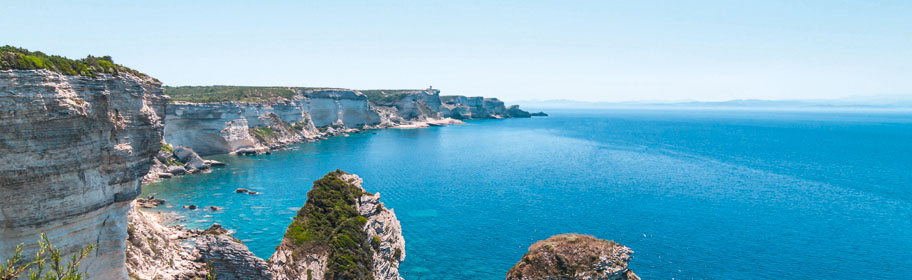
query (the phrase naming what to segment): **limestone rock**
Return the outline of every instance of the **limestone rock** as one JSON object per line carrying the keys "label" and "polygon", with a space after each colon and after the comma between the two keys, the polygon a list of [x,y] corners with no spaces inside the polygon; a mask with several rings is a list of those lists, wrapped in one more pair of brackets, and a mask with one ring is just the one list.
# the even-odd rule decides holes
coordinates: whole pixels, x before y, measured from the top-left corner
{"label": "limestone rock", "polygon": [[142,279],[180,280],[189,279],[205,279],[208,269],[205,262],[200,261],[202,257],[192,244],[185,241],[191,236],[186,232],[173,228],[162,226],[158,216],[145,213],[134,208],[129,211],[128,236],[126,250],[126,266],[131,278]]}
{"label": "limestone rock", "polygon": [[633,251],[629,248],[611,241],[601,240],[589,235],[575,234],[560,234],[535,243],[515,266],[509,270],[506,279],[511,280],[566,279],[595,280],[639,280],[640,278],[627,268]]}
{"label": "limestone rock", "polygon": [[124,250],[127,237],[127,213],[130,201],[140,193],[140,179],[147,174],[160,147],[166,98],[158,81],[124,72],[118,75],[98,74],[94,77],[82,76],[67,76],[45,70],[1,70],[0,75],[0,198],[17,203],[0,203],[0,260],[10,257],[17,245],[24,243],[24,252],[33,252],[36,248],[35,242],[43,231],[52,243],[67,255],[94,243],[99,247],[82,262],[81,269],[91,272],[91,279],[125,279],[126,275]]}
{"label": "limestone rock", "polygon": [[167,168],[167,172],[171,174],[178,175],[186,174],[188,172],[187,171],[184,167],[180,166],[170,166]]}
{"label": "limestone rock", "polygon": [[215,224],[193,239],[202,257],[203,262],[209,264],[214,268],[217,279],[231,280],[236,279],[272,279],[274,278],[265,261],[257,257],[239,240],[230,235],[228,231],[217,224]]}
{"label": "limestone rock", "polygon": [[181,146],[175,146],[174,149],[174,154],[177,159],[181,162],[185,164],[185,167],[193,169],[202,170],[208,169],[208,167],[200,156],[190,148]]}

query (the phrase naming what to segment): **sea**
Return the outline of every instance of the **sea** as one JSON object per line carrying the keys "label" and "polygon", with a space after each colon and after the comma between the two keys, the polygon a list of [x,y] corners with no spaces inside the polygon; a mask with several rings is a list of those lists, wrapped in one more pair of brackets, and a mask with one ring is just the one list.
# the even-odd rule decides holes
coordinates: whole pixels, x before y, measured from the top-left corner
{"label": "sea", "polygon": [[[209,173],[178,177],[143,186],[143,194],[167,199],[167,206],[150,211],[172,211],[184,219],[175,222],[193,228],[206,228],[214,222],[232,230],[258,257],[267,258],[274,252],[295,212],[302,206],[313,181],[336,168],[363,177],[365,190],[380,193],[382,203],[394,210],[402,224],[407,254],[399,269],[404,279],[502,279],[532,243],[560,233],[581,233],[616,241],[635,251],[629,268],[645,279],[912,279],[912,112],[868,111],[698,110],[615,109],[611,110],[552,110],[549,117],[469,121],[464,125],[410,129],[375,130],[290,146],[289,150],[258,156],[207,156],[229,164]],[[181,205],[218,206],[219,211],[183,209]],[[237,187],[258,191],[260,195],[235,194]]]}

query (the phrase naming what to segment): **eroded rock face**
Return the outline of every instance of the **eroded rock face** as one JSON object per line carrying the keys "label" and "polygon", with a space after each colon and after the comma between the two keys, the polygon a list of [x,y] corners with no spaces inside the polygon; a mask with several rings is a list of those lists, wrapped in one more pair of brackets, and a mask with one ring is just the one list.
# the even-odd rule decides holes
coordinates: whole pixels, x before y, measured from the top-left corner
{"label": "eroded rock face", "polygon": [[[393,210],[385,208],[379,201],[381,195],[366,193],[362,187],[363,180],[356,175],[340,173],[338,178],[345,182],[354,186],[362,193],[353,206],[358,215],[366,220],[361,229],[365,234],[367,240],[362,240],[371,248],[361,248],[369,251],[370,275],[377,280],[401,280],[398,270],[399,264],[405,257],[405,244],[400,224]],[[329,260],[332,249],[324,246],[309,244],[305,246],[297,243],[287,236],[269,260],[270,268],[274,273],[275,279],[289,280],[296,279],[310,279],[315,280],[326,279],[327,271],[330,266]]]}
{"label": "eroded rock face", "polygon": [[136,209],[140,205],[136,204],[131,209],[128,216],[128,234],[126,250],[126,264],[130,278],[145,279],[180,280],[189,279],[205,279],[208,269],[207,264],[202,262],[200,253],[190,243],[185,241],[190,237],[190,233],[179,229],[162,226],[158,216],[145,213]]}
{"label": "eroded rock face", "polygon": [[0,198],[0,259],[7,259],[17,245],[24,243],[26,252],[35,250],[37,239],[43,231],[63,253],[70,254],[95,242],[99,246],[80,266],[93,279],[123,279],[127,277],[124,252],[127,235],[127,213],[130,203],[140,192],[140,178],[147,173],[154,157],[160,150],[166,97],[162,93],[161,85],[154,79],[123,73],[118,76],[100,74],[95,78],[83,76],[67,76],[44,70],[0,70]]}
{"label": "eroded rock face", "polygon": [[640,278],[627,268],[633,251],[629,248],[611,241],[601,240],[589,235],[573,234],[561,234],[533,244],[522,258],[507,274],[506,280],[576,279],[595,280],[639,280]]}
{"label": "eroded rock face", "polygon": [[506,109],[503,102],[494,98],[451,96],[440,96],[439,90],[398,90],[391,92],[389,98],[372,102],[361,91],[344,89],[302,89],[291,99],[278,98],[261,102],[175,103],[169,105],[166,118],[165,138],[167,143],[177,146],[186,146],[193,149],[202,156],[227,153],[256,154],[289,144],[315,140],[330,136],[355,132],[365,129],[394,127],[411,128],[456,123],[451,120],[521,117],[529,117],[528,113],[515,106]]}
{"label": "eroded rock face", "polygon": [[136,205],[129,213],[128,241],[126,250],[127,260],[126,265],[131,278],[147,280],[168,280],[205,279],[213,274],[218,279],[272,279],[273,276],[265,261],[253,255],[243,243],[232,236],[229,231],[216,224],[205,230],[188,230],[181,227],[167,227],[161,225],[160,216],[135,210]]}

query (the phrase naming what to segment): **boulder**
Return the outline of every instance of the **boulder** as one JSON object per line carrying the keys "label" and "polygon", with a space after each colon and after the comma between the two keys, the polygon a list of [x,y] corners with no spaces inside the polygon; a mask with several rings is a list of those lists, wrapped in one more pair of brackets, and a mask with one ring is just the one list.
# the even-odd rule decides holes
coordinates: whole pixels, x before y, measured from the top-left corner
{"label": "boulder", "polygon": [[184,167],[180,166],[169,166],[167,170],[167,173],[169,173],[173,175],[180,175],[185,174],[188,172],[187,171]]}
{"label": "boulder", "polygon": [[163,163],[167,163],[168,161],[167,159],[171,158],[174,155],[170,153],[169,152],[160,150],[156,155],[156,159]]}
{"label": "boulder", "polygon": [[242,188],[237,188],[235,191],[235,193],[248,193],[249,190]]}
{"label": "boulder", "polygon": [[180,146],[174,147],[174,154],[177,159],[181,162],[185,164],[185,166],[200,170],[208,169],[208,167],[200,156],[191,149],[186,147]]}
{"label": "boulder", "polygon": [[212,160],[204,160],[204,163],[209,166],[212,167],[222,167],[227,166],[227,164],[223,162]]}
{"label": "boulder", "polygon": [[173,176],[171,173],[163,172],[157,174],[159,178],[165,179],[172,178]]}

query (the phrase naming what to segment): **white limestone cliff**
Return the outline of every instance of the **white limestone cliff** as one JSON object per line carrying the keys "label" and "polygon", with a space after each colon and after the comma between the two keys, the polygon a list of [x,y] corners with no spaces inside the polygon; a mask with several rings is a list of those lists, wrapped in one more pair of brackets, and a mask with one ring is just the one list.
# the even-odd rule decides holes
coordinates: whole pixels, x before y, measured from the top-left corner
{"label": "white limestone cliff", "polygon": [[98,73],[97,77],[68,76],[45,70],[2,70],[0,74],[0,198],[0,259],[9,258],[17,245],[25,243],[25,252],[34,251],[40,234],[45,232],[52,243],[65,254],[71,254],[91,244],[99,246],[82,262],[81,269],[88,272],[91,279],[125,279],[125,241],[127,237],[127,213],[130,203],[140,192],[140,178],[147,173],[154,157],[160,148],[166,99],[159,82],[149,77],[121,73],[117,76]]}

